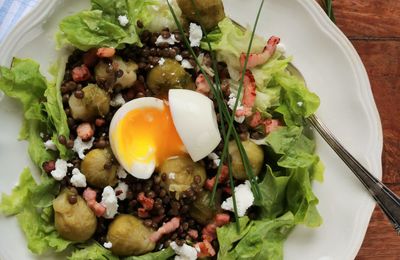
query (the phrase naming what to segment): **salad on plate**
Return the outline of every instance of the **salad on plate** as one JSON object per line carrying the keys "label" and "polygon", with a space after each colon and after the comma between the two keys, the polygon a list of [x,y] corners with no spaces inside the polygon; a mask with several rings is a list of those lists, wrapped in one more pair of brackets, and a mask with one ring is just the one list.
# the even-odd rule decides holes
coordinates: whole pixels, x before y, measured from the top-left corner
{"label": "salad on plate", "polygon": [[14,58],[10,68],[0,67],[0,90],[23,104],[24,117],[19,139],[29,142],[28,153],[41,174],[41,181],[37,183],[28,167],[22,172],[19,183],[9,195],[2,194],[0,212],[8,216],[16,216],[32,253],[40,255],[70,250],[70,259],[283,259],[283,242],[297,224],[319,227],[323,221],[317,210],[318,199],[312,191],[312,181],[323,181],[323,165],[317,155],[311,129],[304,119],[314,113],[319,105],[319,98],[308,90],[302,81],[288,71],[291,58],[287,58],[279,37],[273,35],[267,40],[255,34],[254,30],[241,28],[225,14],[222,1],[179,0],[173,1],[151,0],[91,0],[91,8],[64,18],[60,23],[56,39],[60,54],[51,69],[52,79],[47,79],[40,73],[39,66],[34,60]]}

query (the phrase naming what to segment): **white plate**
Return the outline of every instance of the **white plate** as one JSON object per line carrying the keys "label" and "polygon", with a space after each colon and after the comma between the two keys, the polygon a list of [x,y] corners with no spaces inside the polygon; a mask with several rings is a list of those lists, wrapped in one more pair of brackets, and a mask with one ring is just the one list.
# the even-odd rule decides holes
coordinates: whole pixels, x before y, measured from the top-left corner
{"label": "white plate", "polygon": [[[305,0],[270,0],[265,2],[264,11],[258,27],[258,32],[266,36],[273,34],[280,36],[287,49],[288,54],[294,55],[294,63],[304,75],[310,88],[321,97],[321,107],[317,113],[349,150],[372,172],[381,179],[381,163],[382,135],[379,117],[373,99],[367,74],[359,57],[349,41],[329,20],[315,1]],[[326,165],[325,182],[321,184],[315,184],[315,191],[320,200],[319,209],[324,219],[324,224],[319,229],[312,229],[297,227],[285,244],[285,259],[325,259],[352,259],[356,256],[365,234],[374,205],[372,200],[359,182],[340,160],[321,139],[317,137],[319,154]],[[44,0],[24,19],[18,25],[0,47],[0,64],[9,66],[13,56],[28,57],[40,62],[43,73],[47,74],[47,70],[56,57],[54,49],[54,33],[61,18],[83,8],[88,6],[88,1],[76,0]],[[0,192],[9,192],[17,181],[19,173],[30,163],[26,151],[26,143],[16,141],[19,127],[21,123],[21,107],[7,98],[0,98],[0,164],[2,168],[0,178]],[[28,251],[22,234],[14,218],[8,219],[0,217],[0,228],[2,234],[0,241],[0,259],[36,259]],[[230,0],[225,2],[227,14],[243,24],[252,24],[259,1],[253,0]]]}

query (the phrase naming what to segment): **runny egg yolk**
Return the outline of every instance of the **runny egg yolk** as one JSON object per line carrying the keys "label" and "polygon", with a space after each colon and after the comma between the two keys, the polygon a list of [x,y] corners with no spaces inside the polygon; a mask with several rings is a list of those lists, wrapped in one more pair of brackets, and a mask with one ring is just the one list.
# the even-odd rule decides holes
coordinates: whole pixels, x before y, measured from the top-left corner
{"label": "runny egg yolk", "polygon": [[166,159],[173,156],[178,156],[186,153],[185,148],[175,128],[168,105],[164,105],[163,109],[151,107],[138,108],[128,112],[119,122],[113,135],[114,142],[116,141],[121,159],[127,164],[130,169],[135,168],[139,171],[141,170],[134,165],[150,166],[155,164],[155,167],[159,166]]}

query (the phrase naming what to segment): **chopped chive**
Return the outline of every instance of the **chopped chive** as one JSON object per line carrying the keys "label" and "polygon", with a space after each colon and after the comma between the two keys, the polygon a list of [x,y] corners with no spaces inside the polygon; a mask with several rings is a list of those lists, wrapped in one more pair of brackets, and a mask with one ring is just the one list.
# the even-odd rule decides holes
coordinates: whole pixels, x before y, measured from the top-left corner
{"label": "chopped chive", "polygon": [[[221,118],[220,122],[224,143],[224,149],[221,158],[221,162],[218,168],[216,176],[216,182],[213,189],[210,203],[213,203],[215,199],[216,191],[223,164],[226,160],[228,152],[228,144],[232,133],[238,147],[246,173],[249,177],[253,192],[254,192],[256,199],[260,199],[261,197],[259,190],[258,184],[253,174],[248,157],[234,126],[233,128],[234,115],[238,105],[239,99],[236,100],[232,115],[230,115],[227,105],[223,101],[223,94],[221,90],[220,80],[218,70],[215,53],[212,49],[210,41],[207,32],[201,22],[200,25],[204,34],[210,51],[213,64],[213,68],[215,72],[215,78],[216,84],[214,84],[199,62],[195,53],[191,47],[189,42],[184,32],[183,28],[172,7],[168,0],[166,0],[175,22],[182,36],[186,47],[194,58],[197,65],[203,74],[207,82],[211,87],[212,92],[216,99]],[[256,29],[264,1],[262,0],[257,16],[249,44],[241,79],[239,83],[239,88],[238,93],[240,93],[243,87],[244,77]],[[228,162],[230,185],[233,191],[232,195],[235,218],[238,219],[236,200],[234,192],[233,174],[231,168],[231,162],[228,157]],[[193,0],[191,0],[192,4],[195,8],[196,14],[199,18],[199,13]],[[225,119],[228,124],[228,130],[226,133],[225,123]],[[237,225],[238,225],[238,221],[236,221]],[[239,231],[239,226],[237,227]]]}

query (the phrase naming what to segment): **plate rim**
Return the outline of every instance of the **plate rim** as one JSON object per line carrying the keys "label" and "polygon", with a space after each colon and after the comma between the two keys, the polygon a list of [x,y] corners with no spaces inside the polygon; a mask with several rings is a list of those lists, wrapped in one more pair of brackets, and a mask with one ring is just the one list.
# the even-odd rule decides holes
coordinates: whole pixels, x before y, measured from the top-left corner
{"label": "plate rim", "polygon": [[[359,55],[350,41],[340,29],[328,18],[323,10],[316,1],[302,0],[295,0],[301,4],[311,17],[317,22],[320,29],[322,31],[330,37],[347,57],[354,72],[354,75],[359,83],[357,87],[360,95],[365,101],[362,104],[368,118],[369,128],[371,131],[370,140],[377,140],[377,142],[370,142],[369,148],[372,152],[364,156],[367,160],[366,168],[374,169],[373,174],[380,179],[382,179],[382,171],[381,158],[383,146],[383,133],[382,126],[378,110],[374,99],[370,82],[366,69]],[[47,18],[55,9],[59,5],[66,0],[41,0],[38,4],[29,11],[4,38],[0,45],[0,53],[4,54],[0,56],[0,65],[6,66],[10,66],[13,56],[22,47],[18,44],[23,37],[30,37],[29,33],[33,30],[43,30],[40,25],[46,22]],[[358,236],[349,247],[348,259],[354,259],[359,251],[363,242],[373,211],[375,207],[375,202],[367,199],[360,213],[368,214],[369,217],[364,219],[358,226]],[[0,90],[0,102],[3,94]]]}

